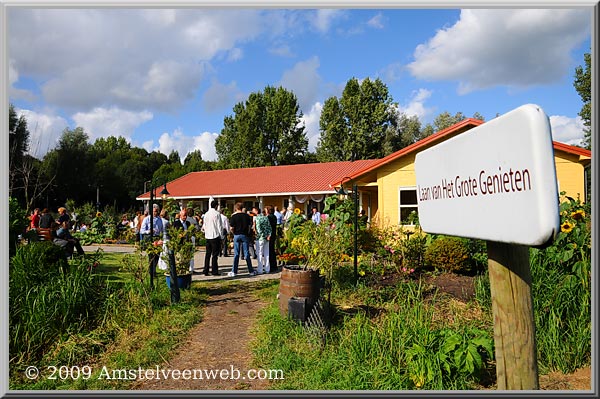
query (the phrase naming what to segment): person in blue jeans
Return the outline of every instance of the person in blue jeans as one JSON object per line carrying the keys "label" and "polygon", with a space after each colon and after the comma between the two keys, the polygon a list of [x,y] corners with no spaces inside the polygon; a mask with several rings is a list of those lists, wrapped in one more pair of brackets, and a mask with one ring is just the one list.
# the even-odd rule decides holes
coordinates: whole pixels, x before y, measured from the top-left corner
{"label": "person in blue jeans", "polygon": [[240,255],[240,245],[242,248],[250,276],[256,275],[256,272],[253,268],[250,255],[249,254],[249,233],[252,226],[252,218],[247,213],[242,212],[243,204],[240,201],[233,206],[235,211],[232,215],[229,222],[231,231],[234,237],[233,241],[234,243],[234,255],[232,271],[227,274],[231,277],[237,275]]}

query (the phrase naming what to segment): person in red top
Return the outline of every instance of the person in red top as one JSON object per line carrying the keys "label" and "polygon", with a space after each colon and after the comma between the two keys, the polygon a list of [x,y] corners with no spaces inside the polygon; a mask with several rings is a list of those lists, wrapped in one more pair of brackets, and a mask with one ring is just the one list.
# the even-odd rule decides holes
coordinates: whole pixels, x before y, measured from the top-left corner
{"label": "person in red top", "polygon": [[40,210],[39,208],[35,208],[30,218],[30,229],[37,229],[39,228],[40,220]]}

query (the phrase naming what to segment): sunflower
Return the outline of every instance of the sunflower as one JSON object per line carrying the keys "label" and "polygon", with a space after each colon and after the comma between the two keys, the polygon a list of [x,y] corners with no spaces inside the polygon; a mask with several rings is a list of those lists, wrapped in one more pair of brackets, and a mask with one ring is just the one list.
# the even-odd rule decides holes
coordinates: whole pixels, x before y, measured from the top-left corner
{"label": "sunflower", "polygon": [[294,211],[294,212],[296,215],[300,215],[301,214],[301,210],[299,208],[295,208]]}
{"label": "sunflower", "polygon": [[585,216],[585,212],[581,209],[574,212],[572,212],[570,216],[574,219],[577,220],[582,220]]}
{"label": "sunflower", "polygon": [[570,233],[573,229],[575,225],[572,223],[568,221],[565,221],[561,226],[561,231],[565,233]]}
{"label": "sunflower", "polygon": [[96,214],[97,219],[98,218],[102,216],[102,213],[98,211]]}

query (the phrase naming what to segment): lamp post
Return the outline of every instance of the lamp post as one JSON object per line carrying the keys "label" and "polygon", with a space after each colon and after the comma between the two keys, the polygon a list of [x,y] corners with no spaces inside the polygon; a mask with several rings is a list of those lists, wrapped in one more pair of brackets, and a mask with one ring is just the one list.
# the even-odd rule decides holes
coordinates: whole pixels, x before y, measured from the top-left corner
{"label": "lamp post", "polygon": [[170,193],[168,191],[166,186],[166,182],[165,181],[164,186],[160,194],[163,202],[163,209],[164,207],[164,203],[167,198],[168,197]]}
{"label": "lamp post", "polygon": [[[353,183],[352,188],[353,203],[354,207],[353,224],[353,234],[354,238],[353,259],[354,273],[355,283],[359,282],[358,281],[358,242],[357,238],[358,226],[358,187],[356,183]],[[335,190],[337,194],[340,195],[340,199],[341,199],[349,194],[344,188],[343,184],[346,179],[350,180],[350,177],[344,177],[341,182],[339,190]]]}
{"label": "lamp post", "polygon": [[[152,242],[154,234],[154,226],[153,219],[154,221],[153,209],[153,205],[155,194],[156,189],[154,185],[152,180],[144,182],[144,187],[148,182],[150,185],[150,200],[148,209],[148,213],[150,218],[150,241]],[[151,287],[153,287],[153,282],[155,270],[152,266],[152,260],[150,260],[151,265],[149,266],[150,282]],[[167,197],[169,193],[166,186],[166,181],[164,187],[160,194],[164,202]]]}

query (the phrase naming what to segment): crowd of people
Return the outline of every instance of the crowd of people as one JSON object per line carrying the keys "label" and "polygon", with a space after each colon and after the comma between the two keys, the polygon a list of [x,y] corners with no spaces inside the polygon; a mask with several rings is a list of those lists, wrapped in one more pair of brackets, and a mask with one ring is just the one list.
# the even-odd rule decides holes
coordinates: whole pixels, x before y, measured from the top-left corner
{"label": "crowd of people", "polygon": [[83,256],[85,253],[78,238],[71,235],[73,218],[67,212],[66,207],[58,207],[58,216],[56,220],[47,208],[41,209],[35,208],[30,216],[30,222],[27,230],[40,231],[43,229],[50,231],[50,237],[53,243],[61,247],[65,250],[67,257],[72,257],[76,251],[78,255]]}
{"label": "crowd of people", "polygon": [[[229,242],[233,243],[233,267],[227,276],[237,276],[240,259],[245,261],[250,275],[270,273],[276,273],[278,269],[275,247],[276,240],[281,234],[285,216],[276,207],[267,206],[261,211],[258,207],[254,207],[250,210],[246,210],[241,202],[234,205],[234,211],[229,218],[224,209],[220,209],[217,201],[212,200],[208,211],[197,218],[190,215],[190,209],[182,208],[172,226],[182,230],[192,229],[200,229],[203,233],[206,240],[206,251],[203,268],[201,273],[207,276],[211,275],[216,276],[220,275],[218,258],[231,256]],[[151,219],[149,215],[137,215],[137,221],[134,221],[134,227],[139,236],[138,240],[167,240],[167,220],[159,216],[161,212],[157,204],[153,209],[152,230],[152,235],[150,229]],[[149,259],[149,273],[153,276],[160,257],[152,255]],[[199,273],[194,270],[193,260],[190,264],[190,273]],[[252,263],[253,258],[258,262],[256,270]]]}
{"label": "crowd of people", "polygon": [[[172,226],[181,230],[196,229],[202,231],[206,240],[206,254],[202,271],[204,275],[220,276],[218,258],[231,256],[230,246],[233,246],[233,268],[227,275],[231,277],[237,275],[240,260],[245,261],[249,275],[254,275],[278,272],[276,241],[281,238],[284,227],[293,214],[291,206],[282,213],[277,206],[266,206],[261,210],[257,206],[247,210],[240,201],[234,205],[234,212],[228,217],[228,210],[220,208],[217,201],[212,200],[208,211],[197,215],[192,208],[184,208],[173,218]],[[75,250],[81,256],[84,252],[78,239],[71,234],[72,231],[86,231],[87,225],[77,222],[77,215],[70,216],[65,207],[59,207],[58,216],[55,220],[48,209],[34,209],[30,216],[30,229],[52,229],[52,241],[65,249],[68,255],[72,256]],[[158,205],[154,203],[151,216],[147,210],[143,213],[138,211],[132,219],[124,213],[115,228],[119,234],[132,228],[137,244],[142,240],[168,240],[168,228],[171,223],[165,209],[161,210]],[[162,257],[151,255],[149,259],[149,270],[152,286],[154,275]],[[311,214],[303,218],[319,225],[323,217],[317,208],[313,206]],[[196,273],[193,256],[189,268],[189,273]],[[194,235],[190,235],[194,249],[196,244]],[[256,268],[252,265],[252,260],[256,260]],[[167,269],[167,265],[163,265],[161,269]]]}

